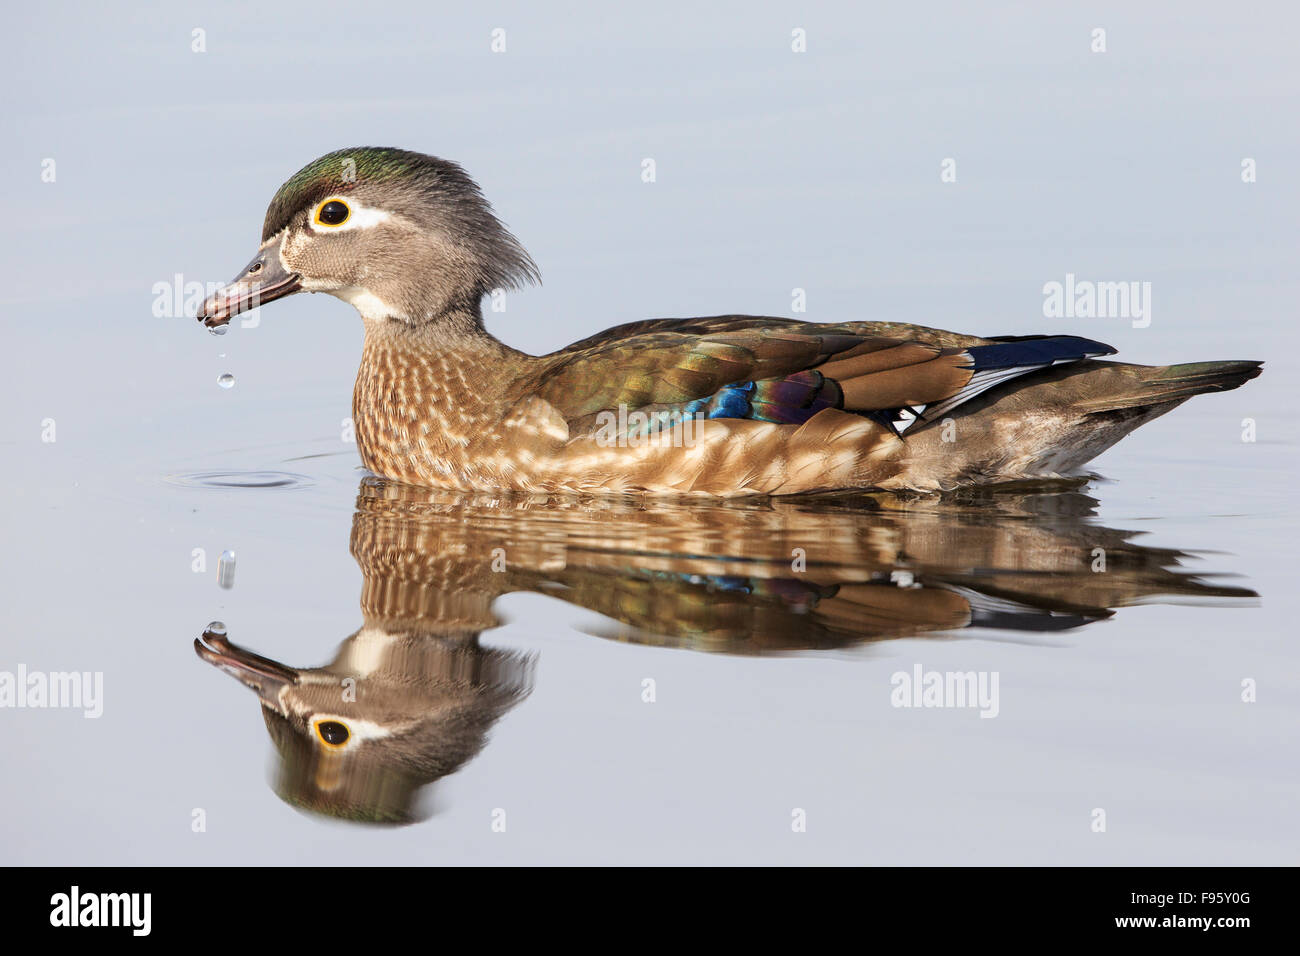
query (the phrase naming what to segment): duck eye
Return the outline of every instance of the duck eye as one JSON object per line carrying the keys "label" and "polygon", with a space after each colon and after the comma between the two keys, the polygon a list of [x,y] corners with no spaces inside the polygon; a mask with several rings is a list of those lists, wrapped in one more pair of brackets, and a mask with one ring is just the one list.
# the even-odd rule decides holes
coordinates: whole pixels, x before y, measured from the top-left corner
{"label": "duck eye", "polygon": [[336,226],[340,225],[346,221],[351,213],[347,204],[340,200],[331,200],[324,203],[317,211],[317,222],[325,225]]}
{"label": "duck eye", "polygon": [[316,724],[316,731],[322,742],[331,747],[341,747],[346,743],[350,735],[348,728],[343,724],[337,721],[322,721]]}

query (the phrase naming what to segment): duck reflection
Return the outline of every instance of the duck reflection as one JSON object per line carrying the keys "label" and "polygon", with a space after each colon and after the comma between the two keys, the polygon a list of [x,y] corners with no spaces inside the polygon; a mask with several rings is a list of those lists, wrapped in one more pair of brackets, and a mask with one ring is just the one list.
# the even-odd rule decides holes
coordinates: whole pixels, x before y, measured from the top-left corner
{"label": "duck reflection", "polygon": [[479,635],[501,625],[492,610],[496,597],[519,590],[542,593],[599,613],[609,623],[599,634],[630,642],[745,655],[844,648],[889,638],[948,634],[969,628],[1032,632],[1059,632],[1112,616],[1118,607],[1153,601],[1233,602],[1254,597],[1254,591],[1215,583],[1182,567],[1189,553],[1135,543],[1136,533],[1100,527],[1092,519],[1097,503],[1078,482],[977,490],[943,498],[862,495],[706,503],[637,499],[549,499],[461,495],[365,479],[360,490],[349,544],[363,574],[361,624],[324,667],[293,668],[241,648],[212,626],[195,642],[198,655],[254,689],[279,757],[277,793],[297,807],[347,819],[403,824],[422,817],[420,790],[475,757],[495,722],[530,691],[535,655],[483,646]]}

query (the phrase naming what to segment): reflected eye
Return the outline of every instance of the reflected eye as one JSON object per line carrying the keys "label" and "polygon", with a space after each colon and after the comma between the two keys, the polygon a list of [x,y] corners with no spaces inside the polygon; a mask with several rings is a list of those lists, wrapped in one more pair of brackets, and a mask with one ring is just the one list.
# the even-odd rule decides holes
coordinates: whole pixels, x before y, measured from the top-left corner
{"label": "reflected eye", "polygon": [[340,747],[347,743],[351,733],[345,724],[337,721],[327,720],[318,722],[315,726],[316,732],[323,743],[331,747]]}
{"label": "reflected eye", "polygon": [[337,226],[343,224],[349,217],[351,212],[349,206],[341,200],[333,199],[322,204],[317,211],[316,221],[322,225]]}

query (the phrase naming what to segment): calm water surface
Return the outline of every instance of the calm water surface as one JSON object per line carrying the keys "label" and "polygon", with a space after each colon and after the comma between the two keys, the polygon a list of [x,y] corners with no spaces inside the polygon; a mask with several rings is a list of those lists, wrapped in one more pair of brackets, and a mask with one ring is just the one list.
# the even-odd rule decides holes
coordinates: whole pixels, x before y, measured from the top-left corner
{"label": "calm water surface", "polygon": [[[1185,417],[1114,460],[1113,479],[975,491],[945,498],[855,495],[714,505],[631,499],[550,501],[428,492],[366,478],[336,437],[292,447],[266,443],[152,463],[103,460],[89,481],[70,437],[25,458],[32,471],[13,493],[5,572],[11,598],[6,660],[33,670],[103,671],[103,717],[58,710],[6,710],[7,854],[19,861],[106,862],[366,861],[383,862],[613,861],[1022,862],[1288,861],[1293,854],[1295,650],[1292,636],[1282,473],[1260,470],[1245,501],[1233,468],[1203,459],[1184,481],[1151,483],[1204,425]],[[995,711],[894,707],[895,675],[916,670],[996,674]],[[381,744],[336,754],[313,737],[330,714],[393,733]],[[297,711],[287,720],[258,702],[289,684]],[[188,411],[221,429],[220,393]],[[232,588],[218,586],[218,555],[236,552]],[[1107,833],[1089,831],[1094,808],[1107,810]],[[1244,678],[1258,681],[1258,703],[1241,702]],[[194,810],[203,810],[207,832],[191,832]],[[791,831],[794,811],[806,813],[807,832]],[[360,693],[341,704],[349,677]],[[1250,450],[1280,458],[1283,446]]]}

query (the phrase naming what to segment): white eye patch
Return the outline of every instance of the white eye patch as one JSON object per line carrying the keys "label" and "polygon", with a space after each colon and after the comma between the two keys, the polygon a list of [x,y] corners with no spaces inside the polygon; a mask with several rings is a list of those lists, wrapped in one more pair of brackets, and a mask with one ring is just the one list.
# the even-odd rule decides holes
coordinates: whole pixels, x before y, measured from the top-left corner
{"label": "white eye patch", "polygon": [[371,721],[354,717],[321,713],[315,713],[310,716],[310,723],[313,734],[319,738],[321,734],[320,724],[340,723],[348,730],[348,736],[344,743],[337,745],[326,744],[328,749],[336,751],[345,750],[369,740],[381,739],[392,735],[388,728]]}
{"label": "white eye patch", "polygon": [[309,219],[309,226],[314,233],[327,233],[368,228],[391,220],[393,215],[384,210],[363,204],[351,197],[337,195],[324,198],[312,208]]}

